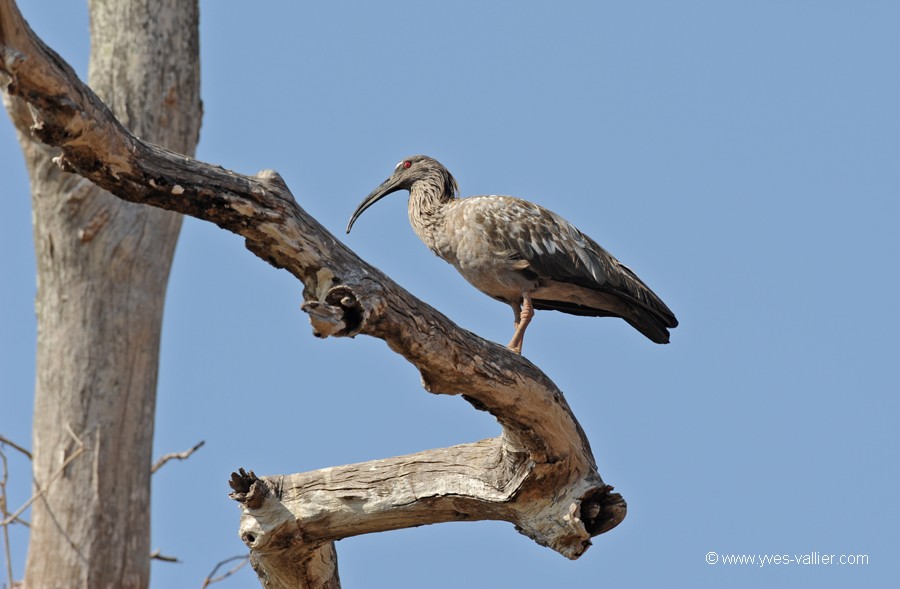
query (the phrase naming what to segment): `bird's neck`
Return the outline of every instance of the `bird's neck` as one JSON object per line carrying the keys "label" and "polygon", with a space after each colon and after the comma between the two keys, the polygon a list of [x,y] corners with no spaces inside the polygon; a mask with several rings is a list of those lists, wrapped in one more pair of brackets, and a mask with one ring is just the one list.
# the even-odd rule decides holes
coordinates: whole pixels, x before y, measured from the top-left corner
{"label": "bird's neck", "polygon": [[455,198],[454,194],[455,186],[451,184],[452,180],[448,181],[439,174],[418,180],[411,185],[408,209],[410,222],[415,232],[433,251],[437,251],[438,243],[444,221],[444,207]]}

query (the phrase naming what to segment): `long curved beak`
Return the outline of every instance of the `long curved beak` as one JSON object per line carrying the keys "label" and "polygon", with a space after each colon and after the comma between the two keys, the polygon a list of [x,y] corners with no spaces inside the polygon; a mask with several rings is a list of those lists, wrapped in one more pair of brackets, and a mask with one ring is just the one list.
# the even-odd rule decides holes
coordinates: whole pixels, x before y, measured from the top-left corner
{"label": "long curved beak", "polygon": [[391,176],[368,195],[358,206],[352,215],[349,221],[345,232],[349,234],[353,225],[359,216],[367,209],[380,199],[394,192],[403,188],[401,179]]}

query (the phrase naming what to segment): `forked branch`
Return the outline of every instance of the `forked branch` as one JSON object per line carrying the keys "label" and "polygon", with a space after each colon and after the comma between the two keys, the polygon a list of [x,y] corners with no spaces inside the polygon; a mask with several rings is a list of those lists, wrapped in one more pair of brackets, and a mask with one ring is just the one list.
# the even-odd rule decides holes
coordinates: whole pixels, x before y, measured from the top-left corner
{"label": "forked branch", "polygon": [[425,389],[434,394],[461,394],[472,404],[493,414],[504,428],[499,438],[395,458],[283,476],[258,477],[242,472],[232,476],[233,497],[242,504],[241,536],[251,549],[251,563],[270,586],[338,587],[333,541],[347,536],[445,521],[489,519],[511,521],[522,533],[570,558],[578,558],[589,546],[591,537],[615,527],[625,516],[625,501],[600,478],[588,441],[558,388],[528,360],[462,329],[358,257],[301,208],[278,174],[269,172],[245,176],[162,149],[130,134],[66,63],[33,34],[11,0],[0,0],[0,71],[7,75],[6,90],[18,114],[26,104],[31,133],[60,150],[57,163],[127,201],[151,205],[206,220],[245,238],[247,248],[274,266],[286,269],[304,284],[304,308],[318,337],[366,335],[380,338],[419,369]]}

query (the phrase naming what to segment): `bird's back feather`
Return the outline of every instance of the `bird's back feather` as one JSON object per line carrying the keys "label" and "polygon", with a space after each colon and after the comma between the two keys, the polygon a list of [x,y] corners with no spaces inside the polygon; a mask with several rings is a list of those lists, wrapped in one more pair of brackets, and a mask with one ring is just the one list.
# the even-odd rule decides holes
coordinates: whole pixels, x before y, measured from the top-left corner
{"label": "bird's back feather", "polygon": [[[621,317],[652,341],[663,344],[669,341],[668,328],[676,327],[678,322],[671,310],[636,274],[589,237],[559,215],[527,201],[506,196],[464,198],[460,203],[479,207],[494,218],[484,226],[492,228],[482,236],[496,254],[506,256],[519,270],[538,284],[532,297],[535,308],[556,310],[576,315]],[[543,293],[552,296],[541,298]]]}

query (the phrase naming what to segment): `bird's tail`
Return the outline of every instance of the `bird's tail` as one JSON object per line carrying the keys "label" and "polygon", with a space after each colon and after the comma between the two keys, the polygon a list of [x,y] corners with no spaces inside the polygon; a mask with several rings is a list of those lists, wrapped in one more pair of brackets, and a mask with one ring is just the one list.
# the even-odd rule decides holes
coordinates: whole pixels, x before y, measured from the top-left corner
{"label": "bird's tail", "polygon": [[621,315],[622,318],[653,342],[660,344],[669,344],[670,336],[669,329],[677,327],[678,322],[674,314],[662,300],[632,271],[626,266],[619,264],[619,266],[631,280],[623,286],[622,299],[626,307]]}
{"label": "bird's tail", "polygon": [[555,310],[574,315],[602,317],[617,317],[622,318],[650,340],[659,344],[669,344],[670,336],[669,329],[677,327],[678,322],[674,315],[668,308],[657,296],[647,289],[650,296],[646,297],[644,301],[639,301],[633,298],[617,297],[613,302],[607,294],[594,307],[561,300],[533,299],[534,309]]}
{"label": "bird's tail", "polygon": [[667,344],[670,340],[670,333],[668,328],[673,328],[677,326],[677,321],[671,313],[667,316],[649,309],[632,305],[627,314],[621,317],[650,340],[658,344]]}

